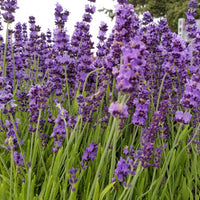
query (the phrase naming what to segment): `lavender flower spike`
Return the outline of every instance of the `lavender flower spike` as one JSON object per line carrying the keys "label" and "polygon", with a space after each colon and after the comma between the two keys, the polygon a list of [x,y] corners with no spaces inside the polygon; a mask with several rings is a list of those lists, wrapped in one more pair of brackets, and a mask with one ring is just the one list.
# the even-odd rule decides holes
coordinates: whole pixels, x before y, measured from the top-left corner
{"label": "lavender flower spike", "polygon": [[97,154],[98,148],[98,147],[97,143],[92,142],[86,149],[83,154],[81,164],[82,168],[85,169],[89,166],[87,165],[90,160],[94,160]]}
{"label": "lavender flower spike", "polygon": [[69,170],[69,172],[71,176],[71,178],[69,180],[71,191],[74,192],[75,190],[75,186],[74,188],[75,183],[79,180],[76,178],[77,168],[73,168],[73,166],[71,170]]}

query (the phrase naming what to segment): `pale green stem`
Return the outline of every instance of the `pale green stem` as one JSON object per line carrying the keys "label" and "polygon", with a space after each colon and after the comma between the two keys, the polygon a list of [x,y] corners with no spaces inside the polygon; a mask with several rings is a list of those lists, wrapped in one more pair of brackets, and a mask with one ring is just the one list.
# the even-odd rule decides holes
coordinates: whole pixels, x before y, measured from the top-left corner
{"label": "pale green stem", "polygon": [[105,68],[103,67],[92,71],[89,73],[88,74],[85,80],[82,93],[84,97],[84,94],[86,86],[87,80],[92,73],[97,72]]}
{"label": "pale green stem", "polygon": [[103,163],[108,152],[108,147],[110,143],[113,136],[114,130],[116,123],[116,118],[114,118],[114,119],[111,130],[109,136],[109,138],[108,139],[102,155],[99,165],[97,169],[95,177],[93,181],[92,185],[88,198],[88,200],[91,200],[92,198],[93,191],[95,186],[96,186],[96,181],[97,183],[98,176],[103,165]]}

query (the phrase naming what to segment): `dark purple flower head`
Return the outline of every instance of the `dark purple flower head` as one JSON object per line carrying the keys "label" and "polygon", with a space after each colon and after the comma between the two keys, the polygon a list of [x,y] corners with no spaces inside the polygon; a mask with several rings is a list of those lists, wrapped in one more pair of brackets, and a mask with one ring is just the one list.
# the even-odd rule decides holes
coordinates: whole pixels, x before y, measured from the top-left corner
{"label": "dark purple flower head", "polygon": [[92,6],[87,4],[86,6],[85,4],[85,12],[92,14],[96,13],[95,12],[95,8],[96,10],[95,6]]}
{"label": "dark purple flower head", "polygon": [[15,151],[14,154],[14,160],[17,165],[20,166],[24,164],[22,153],[19,154],[19,153]]}
{"label": "dark purple flower head", "polygon": [[92,142],[86,149],[83,154],[81,164],[82,168],[85,169],[87,168],[87,165],[90,160],[94,160],[97,154],[98,148],[98,147],[97,143]]}
{"label": "dark purple flower head", "polygon": [[14,22],[15,19],[13,14],[8,12],[6,12],[2,14],[3,17],[5,22],[7,23],[11,23]]}
{"label": "dark purple flower head", "polygon": [[198,2],[195,0],[191,0],[190,2],[189,0],[188,7],[191,8],[192,8],[196,9],[198,5]]}
{"label": "dark purple flower head", "polygon": [[196,8],[198,5],[198,3],[196,1],[192,0],[188,3],[189,9],[187,13],[186,12],[187,17],[186,24],[186,31],[188,32],[188,36],[189,38],[193,38],[195,37],[197,28],[195,18],[196,12]]}
{"label": "dark purple flower head", "polygon": [[87,0],[91,2],[96,2],[96,0]]}
{"label": "dark purple flower head", "polygon": [[17,2],[16,0],[7,0],[5,1],[1,1],[1,10],[4,10],[5,11],[2,15],[4,19],[5,22],[8,23],[12,23],[15,19],[13,13],[15,13],[15,10],[18,9]]}
{"label": "dark purple flower head", "polygon": [[1,4],[1,9],[7,12],[11,13],[15,13],[15,10],[18,9],[17,2],[17,0],[5,0],[7,1],[3,1]]}
{"label": "dark purple flower head", "polygon": [[119,4],[122,4],[127,3],[127,0],[117,0]]}
{"label": "dark purple flower head", "polygon": [[64,28],[64,25],[67,20],[69,15],[69,11],[65,10],[63,10],[62,6],[58,3],[56,4],[55,13],[55,24],[59,27]]}
{"label": "dark purple flower head", "polygon": [[[114,172],[115,175],[116,173],[119,183],[122,184],[126,184],[125,179],[126,179],[128,175],[134,175],[135,173],[133,165],[134,161],[130,158],[125,159],[121,157],[120,158],[120,159],[117,164],[117,166]],[[112,182],[115,181],[115,176],[112,180]]]}
{"label": "dark purple flower head", "polygon": [[143,17],[142,24],[145,25],[149,24],[149,23],[153,22],[153,19],[149,11],[147,11],[143,13]]}
{"label": "dark purple flower head", "polygon": [[92,16],[89,14],[85,13],[83,16],[83,21],[90,23],[92,19]]}
{"label": "dark purple flower head", "polygon": [[144,126],[146,125],[146,121],[148,118],[148,108],[150,104],[149,95],[149,91],[147,89],[143,88],[139,93],[137,98],[134,99],[133,103],[135,106],[135,111],[132,118],[132,123],[135,124],[142,126]]}
{"label": "dark purple flower head", "polygon": [[158,27],[160,32],[163,33],[167,33],[169,31],[169,27],[166,19],[161,19],[159,22]]}
{"label": "dark purple flower head", "polygon": [[29,19],[29,23],[31,24],[35,24],[35,17],[34,16],[30,16]]}
{"label": "dark purple flower head", "polygon": [[[6,137],[5,143],[8,144],[7,149],[10,150],[11,150],[11,148],[15,150],[17,149],[19,144],[17,138],[16,133],[15,135],[15,130],[13,124],[10,120],[6,120],[5,125],[7,127],[7,131],[6,133],[7,139]],[[20,123],[18,118],[17,117],[15,124],[17,131],[18,133],[18,129],[19,125],[18,124]],[[23,141],[20,141],[21,145],[23,144]],[[12,144],[9,144],[10,143]]]}
{"label": "dark purple flower head", "polygon": [[74,184],[79,180],[76,178],[77,169],[72,167],[73,168],[69,170],[69,172],[71,176],[71,178],[69,180],[71,191],[74,192],[75,190]]}

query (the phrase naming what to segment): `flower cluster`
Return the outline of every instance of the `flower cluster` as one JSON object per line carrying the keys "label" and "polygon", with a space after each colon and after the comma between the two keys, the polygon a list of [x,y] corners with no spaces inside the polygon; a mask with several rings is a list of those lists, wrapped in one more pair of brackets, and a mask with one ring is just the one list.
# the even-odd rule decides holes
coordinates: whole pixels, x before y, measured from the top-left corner
{"label": "flower cluster", "polygon": [[[59,114],[58,114],[56,119],[55,120],[55,125],[53,133],[51,135],[54,139],[54,148],[52,148],[54,153],[56,153],[61,146],[62,146],[62,142],[65,137],[66,139],[67,133],[67,128],[69,127],[73,129],[76,123],[76,119],[72,116],[69,116],[68,112],[59,104],[61,103],[57,103],[57,106],[59,110]],[[43,134],[43,144],[45,140],[44,135]]]}
{"label": "flower cluster", "polygon": [[[168,134],[168,129],[166,128],[167,124],[165,124],[165,120],[168,108],[169,105],[167,101],[162,101],[160,104],[159,110],[153,113],[153,120],[148,128],[144,128],[142,133],[140,142],[142,146],[135,154],[134,158],[141,162],[141,164],[144,168],[148,167],[152,165],[154,167],[158,167],[161,160],[160,160],[162,151],[165,146],[155,147],[155,140],[156,142],[158,132],[160,131],[160,137],[167,138]],[[154,157],[154,161],[152,164],[151,161]]]}
{"label": "flower cluster", "polygon": [[13,13],[15,13],[15,11],[18,7],[17,6],[17,0],[4,0],[6,1],[1,1],[0,6],[1,6],[1,10],[4,10],[4,13],[2,15],[4,19],[4,20],[6,23],[10,23],[14,22],[15,19]]}
{"label": "flower cluster", "polygon": [[2,77],[0,77],[0,110],[4,109],[7,103],[12,100],[13,97],[12,92],[12,88],[8,81],[7,82],[6,78]]}
{"label": "flower cluster", "polygon": [[194,0],[190,0],[192,1],[189,1],[188,5],[189,9],[187,13],[186,12],[187,16],[186,26],[186,30],[188,33],[188,37],[190,38],[194,38],[195,36],[196,31],[197,29],[196,24],[195,17],[194,17],[196,13],[196,9],[198,5],[198,2]]}
{"label": "flower cluster", "polygon": [[187,79],[187,81],[185,85],[185,90],[183,94],[181,101],[180,101],[184,108],[189,108],[194,109],[198,107],[200,103],[200,87],[199,89],[200,82],[200,73],[198,72],[192,76],[192,79]]}
{"label": "flower cluster", "polygon": [[115,68],[113,68],[113,74],[116,74],[117,86],[118,91],[126,92],[129,93],[133,93],[138,91],[139,87],[139,83],[144,81],[144,67],[146,63],[145,58],[147,51],[146,51],[144,43],[140,41],[141,40],[137,37],[130,41],[130,46],[122,48],[122,57],[124,62],[120,67],[119,71]]}
{"label": "flower cluster", "polygon": [[175,117],[178,122],[181,122],[185,124],[191,123],[190,122],[192,116],[189,112],[183,113],[183,111],[177,111]]}
{"label": "flower cluster", "polygon": [[145,126],[146,125],[146,121],[148,118],[148,108],[150,104],[150,101],[148,97],[149,95],[149,93],[147,89],[143,89],[143,91],[142,89],[140,93],[139,91],[138,98],[134,99],[133,103],[136,107],[135,111],[132,117],[132,123],[135,124],[142,126]]}
{"label": "flower cluster", "polygon": [[24,160],[23,159],[22,153],[19,153],[15,151],[14,154],[14,160],[17,166],[20,166],[24,164]]}
{"label": "flower cluster", "polygon": [[58,3],[56,4],[55,13],[55,23],[58,27],[62,29],[63,27],[64,29],[64,25],[67,20],[69,15],[69,11],[65,10],[63,12],[63,10],[62,6]]}
{"label": "flower cluster", "polygon": [[120,104],[116,102],[113,103],[112,102],[109,108],[109,112],[115,117],[119,117],[119,119],[124,119],[128,118],[129,114],[128,113],[128,106],[124,104]]}
{"label": "flower cluster", "polygon": [[[11,147],[14,151],[15,150],[18,148],[19,142],[22,144],[23,144],[23,141],[21,140],[22,141],[18,141],[15,131],[15,129],[13,125],[11,120],[6,120],[5,125],[7,127],[7,131],[6,133],[7,139],[6,137],[5,143],[9,145],[7,147],[8,150],[11,150]],[[20,119],[16,119],[15,125],[18,136],[19,134],[18,124],[20,123],[19,120]],[[12,143],[12,145],[11,145],[8,143]]]}
{"label": "flower cluster", "polygon": [[73,168],[69,170],[69,172],[71,176],[71,178],[69,180],[71,191],[74,192],[75,190],[74,184],[79,180],[76,178],[77,168],[75,168],[71,167]]}
{"label": "flower cluster", "polygon": [[86,149],[83,154],[82,157],[81,163],[82,169],[86,169],[88,166],[88,162],[95,159],[96,155],[97,155],[98,147],[97,143],[92,142]]}
{"label": "flower cluster", "polygon": [[[123,149],[123,153],[125,156],[125,158],[120,157],[119,162],[118,160],[117,166],[114,172],[115,175],[116,175],[119,182],[119,183],[125,185],[123,186],[127,186],[126,179],[128,175],[135,175],[135,168],[136,168],[138,163],[134,161],[134,151],[133,147],[126,147]],[[111,180],[114,181],[117,179],[115,177]],[[130,186],[129,184],[128,186]]]}

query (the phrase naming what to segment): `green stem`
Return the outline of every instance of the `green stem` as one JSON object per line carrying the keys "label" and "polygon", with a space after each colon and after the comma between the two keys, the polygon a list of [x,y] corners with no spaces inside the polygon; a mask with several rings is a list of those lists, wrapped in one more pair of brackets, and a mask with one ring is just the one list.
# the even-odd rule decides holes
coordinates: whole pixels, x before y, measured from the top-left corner
{"label": "green stem", "polygon": [[97,72],[105,68],[103,67],[92,71],[89,73],[88,74],[85,80],[83,88],[82,94],[84,97],[84,94],[86,86],[87,80],[92,73]]}
{"label": "green stem", "polygon": [[113,132],[116,133],[117,133],[117,134],[114,134],[113,137],[113,146],[112,153],[111,164],[109,178],[109,183],[111,183],[113,176],[115,166],[116,158],[116,142],[117,144],[118,130],[117,132],[118,127],[118,123],[116,126],[116,131]]}
{"label": "green stem", "polygon": [[13,160],[14,162],[13,153],[13,148],[11,145],[11,161],[10,174],[10,200],[12,200],[12,195],[13,181],[13,177],[12,179],[13,175],[13,170],[12,172],[13,166]]}
{"label": "green stem", "polygon": [[158,97],[156,109],[157,112],[159,106],[161,94],[164,83],[166,77],[168,73],[166,72],[162,80],[159,92]]}
{"label": "green stem", "polygon": [[168,168],[168,166],[172,157],[173,153],[174,150],[179,143],[178,140],[179,135],[180,137],[180,132],[182,127],[182,123],[179,127],[178,132],[177,130],[177,134],[171,149],[168,154],[163,165],[162,171],[161,174],[162,174],[159,179],[157,183],[156,188],[154,190],[152,197],[152,199],[155,199],[155,196],[161,183],[166,172]]}
{"label": "green stem", "polygon": [[98,177],[99,174],[105,160],[105,158],[108,152],[108,147],[110,143],[113,136],[114,130],[116,123],[116,118],[114,118],[114,121],[112,125],[111,131],[110,131],[108,139],[102,155],[99,165],[97,169],[95,177],[93,181],[92,185],[88,198],[88,200],[91,200],[92,199],[92,195],[94,190],[94,188],[96,185],[96,184]]}
{"label": "green stem", "polygon": [[20,151],[22,154],[22,155],[24,162],[26,169],[27,167],[27,162],[24,161],[26,161],[23,153],[23,149],[22,148],[20,139],[18,134],[17,131],[16,127],[12,114],[9,115],[13,125],[16,137],[17,137],[18,144],[20,149]]}

